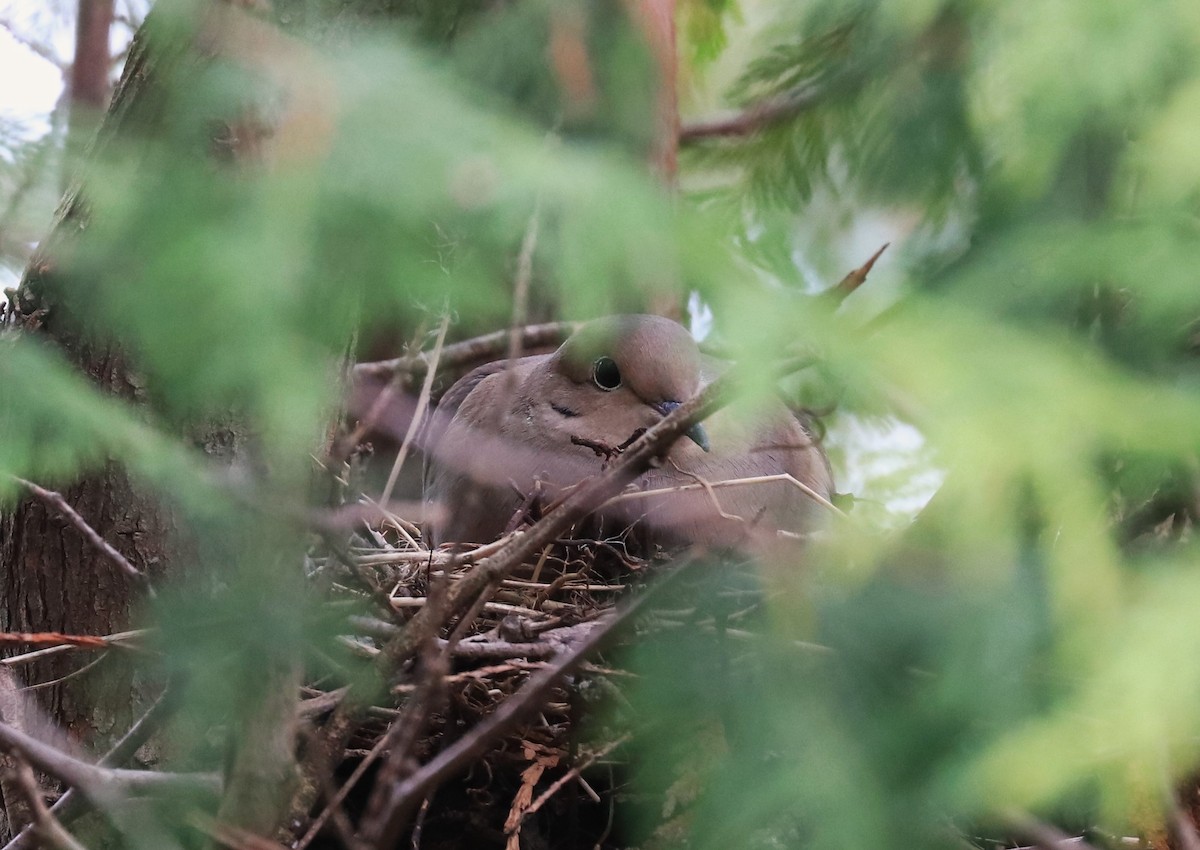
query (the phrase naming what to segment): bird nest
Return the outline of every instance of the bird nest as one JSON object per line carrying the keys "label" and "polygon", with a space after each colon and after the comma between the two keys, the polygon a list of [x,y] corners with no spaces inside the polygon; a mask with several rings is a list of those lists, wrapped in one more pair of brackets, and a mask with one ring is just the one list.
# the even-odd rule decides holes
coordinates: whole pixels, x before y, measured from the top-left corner
{"label": "bird nest", "polygon": [[[454,746],[467,742],[475,753],[422,798],[405,831],[405,845],[427,848],[624,847],[614,835],[618,806],[634,799],[622,787],[628,772],[631,729],[622,707],[628,705],[626,690],[635,677],[618,666],[616,654],[588,652],[571,671],[531,700],[527,693],[536,678],[612,622],[619,601],[643,595],[647,576],[665,569],[668,557],[641,558],[631,553],[621,540],[561,540],[498,579],[461,616],[450,615],[447,600],[506,540],[474,548],[423,548],[414,526],[392,515],[374,525],[346,551],[319,553],[313,575],[321,578],[334,601],[352,599],[365,613],[349,617],[354,633],[337,638],[350,653],[379,663],[388,643],[413,626],[418,613],[426,612],[425,638],[412,657],[389,670],[387,696],[376,701],[344,748],[345,762],[325,796],[310,837],[311,847],[338,846],[336,816],[360,819],[372,817],[370,795],[361,789],[419,773]],[[381,755],[398,745],[407,748],[400,777],[384,778]],[[524,700],[520,718],[501,730],[483,728],[505,706]],[[314,686],[307,692],[315,716],[335,691]],[[683,625],[659,614],[656,628]],[[403,727],[420,731],[396,734]]]}

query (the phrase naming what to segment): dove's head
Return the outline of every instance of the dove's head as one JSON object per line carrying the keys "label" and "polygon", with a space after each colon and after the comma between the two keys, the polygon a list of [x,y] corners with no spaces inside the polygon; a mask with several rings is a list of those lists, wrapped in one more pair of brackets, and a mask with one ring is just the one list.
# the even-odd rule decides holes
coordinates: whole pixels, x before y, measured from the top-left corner
{"label": "dove's head", "polygon": [[[656,315],[614,316],[590,322],[574,333],[548,361],[542,389],[549,411],[546,416],[552,426],[569,434],[584,445],[615,448],[624,445],[638,432],[654,425],[696,393],[701,385],[699,349],[687,330],[677,323]],[[697,425],[687,435],[706,452],[709,444],[703,428]]]}

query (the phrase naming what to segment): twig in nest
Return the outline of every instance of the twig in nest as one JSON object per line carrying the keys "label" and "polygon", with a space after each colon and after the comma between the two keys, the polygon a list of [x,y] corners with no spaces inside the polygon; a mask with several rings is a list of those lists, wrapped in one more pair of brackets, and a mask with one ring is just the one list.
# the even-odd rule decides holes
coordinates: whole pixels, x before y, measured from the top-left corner
{"label": "twig in nest", "polygon": [[[449,312],[443,316],[429,361],[429,365],[415,409],[380,499],[380,504],[386,506],[389,501],[401,469],[417,433],[422,425],[431,396],[433,380],[449,323]],[[394,380],[388,387],[389,389],[397,385]]]}
{"label": "twig in nest", "polygon": [[553,782],[541,795],[528,806],[522,815],[522,821],[534,814],[567,783],[577,777],[581,777],[582,772],[596,762],[605,757],[622,745],[630,740],[631,735],[626,734],[604,746],[570,769],[561,777]]}
{"label": "twig in nest", "polygon": [[57,512],[82,534],[88,543],[141,587],[152,597],[154,592],[146,575],[135,567],[130,561],[100,535],[66,500],[60,493],[43,488],[32,482],[16,476],[9,477],[16,482],[38,499]]}
{"label": "twig in nest", "polygon": [[[774,474],[709,482],[703,481],[693,484],[685,484],[639,491],[630,491],[619,494],[608,501],[603,507],[627,501],[633,501],[669,493],[682,492],[700,489],[713,490],[719,488],[748,486],[774,482],[786,482],[796,487],[808,497],[836,515],[845,518],[846,514],[827,499],[799,480],[787,473]],[[742,518],[730,515],[734,519]]]}
{"label": "twig in nest", "polygon": [[[439,362],[443,369],[451,369],[493,361],[504,356],[510,344],[511,330],[506,329],[444,347]],[[427,356],[422,353],[389,360],[356,364],[353,370],[355,379],[374,378],[388,378],[398,373],[412,381],[423,376],[429,371],[430,364]],[[581,325],[577,322],[553,322],[526,326],[520,330],[520,341],[522,349],[541,348],[560,344]]]}
{"label": "twig in nest", "polygon": [[[536,673],[516,692],[461,738],[451,744],[401,783],[388,789],[386,816],[381,830],[377,832],[378,846],[393,846],[416,804],[446,778],[461,769],[488,749],[496,738],[508,733],[525,717],[540,707],[551,690],[560,680],[600,646],[619,627],[635,617],[654,594],[650,592],[640,596],[596,621],[595,628],[575,646],[560,655],[544,669]],[[668,579],[679,575],[696,561],[691,559],[675,569]],[[660,583],[660,589],[670,581]]]}
{"label": "twig in nest", "polygon": [[51,813],[46,805],[43,791],[39,786],[31,768],[26,760],[18,756],[14,756],[15,763],[9,774],[21,792],[33,817],[33,824],[31,828],[57,850],[87,850],[62,825]]}
{"label": "twig in nest", "polygon": [[534,789],[547,769],[551,769],[557,766],[561,758],[560,753],[528,742],[523,742],[523,753],[529,764],[521,775],[521,783],[514,797],[504,825],[504,831],[507,836],[506,850],[521,850],[520,833],[532,802]]}
{"label": "twig in nest", "polygon": [[[516,276],[514,281],[513,304],[507,351],[508,365],[505,378],[505,397],[511,397],[515,386],[515,377],[514,367],[523,350],[521,329],[526,325],[528,298],[533,268],[533,256],[537,243],[540,213],[540,198],[536,201],[530,217],[518,256]],[[431,371],[437,367],[431,365]]]}

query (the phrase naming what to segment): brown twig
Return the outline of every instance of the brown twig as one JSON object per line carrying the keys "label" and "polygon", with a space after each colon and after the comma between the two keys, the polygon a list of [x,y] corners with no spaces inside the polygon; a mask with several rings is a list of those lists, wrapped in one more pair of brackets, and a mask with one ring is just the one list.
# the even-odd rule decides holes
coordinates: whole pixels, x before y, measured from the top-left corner
{"label": "brown twig", "polygon": [[890,243],[886,243],[875,252],[864,264],[848,273],[839,283],[821,293],[817,297],[828,300],[835,305],[839,305],[851,294],[864,283],[871,270],[884,251],[889,247]]}
{"label": "brown twig", "polygon": [[43,791],[39,786],[30,766],[23,758],[14,757],[15,764],[10,773],[15,784],[21,792],[33,816],[32,830],[58,850],[86,850],[82,844],[69,833],[47,808]]}
{"label": "brown twig", "polygon": [[[146,712],[98,763],[98,767],[115,767],[127,762],[161,725],[179,706],[176,690],[168,687]],[[77,788],[68,788],[49,810],[60,821],[70,822],[86,809],[86,801]],[[32,850],[36,836],[32,829],[25,829],[4,846],[3,850]]]}
{"label": "brown twig", "polygon": [[826,87],[809,84],[795,89],[777,97],[769,99],[740,111],[687,123],[681,127],[679,135],[680,144],[684,145],[715,138],[743,138],[795,117],[818,103],[827,93]]}
{"label": "brown twig", "polygon": [[[449,314],[445,313],[442,319],[433,348],[429,356],[429,367],[424,379],[417,403],[400,448],[379,501],[381,506],[386,506],[389,502],[398,476],[416,435],[422,425],[425,413],[430,401],[433,381],[449,323]],[[393,381],[388,388],[394,387],[397,382]]]}
{"label": "brown twig", "polygon": [[108,639],[102,637],[83,635],[71,635],[55,632],[29,633],[18,632],[0,632],[0,646],[29,645],[48,647],[59,646],[65,646],[106,649],[112,645]]}
{"label": "brown twig", "polygon": [[[449,671],[449,652],[437,649],[435,633],[426,635],[421,654],[420,677],[416,690],[401,714],[389,727],[384,737],[387,742],[383,749],[384,759],[371,792],[360,829],[361,844],[366,847],[387,847],[380,837],[387,824],[389,790],[412,773],[412,751],[440,703],[444,700],[444,680]],[[446,622],[447,583],[444,579],[431,584],[428,610],[435,612],[439,620]]]}
{"label": "brown twig", "polygon": [[[492,361],[504,356],[510,344],[511,330],[506,329],[443,347],[439,363],[442,369],[455,369]],[[429,371],[430,363],[427,355],[422,352],[390,360],[362,363],[353,366],[353,374],[356,379],[373,378],[389,378],[399,372],[409,383],[419,380]],[[525,350],[560,344],[581,325],[576,322],[552,322],[527,326],[520,329],[520,346]]]}
{"label": "brown twig", "polygon": [[[92,648],[92,646],[83,647],[79,644],[69,642],[65,642],[0,660],[0,666],[12,667],[34,662],[50,656],[64,653],[79,648]],[[104,636],[97,639],[103,642],[103,648],[122,645],[127,641],[150,634],[150,629],[137,629]]]}
{"label": "brown twig", "polygon": [[527,742],[523,742],[523,753],[529,764],[521,775],[521,783],[514,797],[504,825],[504,831],[507,836],[506,850],[521,850],[520,833],[533,798],[534,789],[547,769],[551,769],[557,766],[562,757],[560,752]]}
{"label": "brown twig", "polygon": [[117,797],[148,793],[200,794],[210,796],[219,792],[221,783],[218,776],[207,774],[184,774],[102,767],[79,760],[4,723],[0,723],[0,749],[21,756],[38,769],[75,788],[96,803],[105,803]]}
{"label": "brown twig", "polygon": [[521,355],[524,349],[523,338],[527,317],[528,296],[532,278],[533,258],[538,236],[540,209],[540,200],[531,214],[518,256],[513,296],[513,308],[509,331],[507,356],[510,368]]}
{"label": "brown twig", "polygon": [[32,482],[16,476],[9,476],[15,481],[41,501],[57,512],[81,533],[87,542],[132,579],[152,597],[154,592],[146,575],[132,564],[114,547],[110,544],[77,512],[71,507],[60,493],[43,488]]}
{"label": "brown twig", "polygon": [[564,775],[555,781],[535,800],[528,807],[521,816],[523,820],[533,815],[566,784],[573,779],[581,776],[582,772],[601,759],[604,758],[616,749],[631,739],[631,735],[627,734],[621,736],[593,753],[578,764],[569,769]]}

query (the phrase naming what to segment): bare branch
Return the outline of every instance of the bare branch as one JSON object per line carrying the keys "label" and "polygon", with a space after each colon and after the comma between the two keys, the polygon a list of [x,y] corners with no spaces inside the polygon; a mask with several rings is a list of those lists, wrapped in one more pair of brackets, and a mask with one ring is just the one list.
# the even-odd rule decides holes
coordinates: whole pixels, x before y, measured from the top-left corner
{"label": "bare branch", "polygon": [[153,591],[145,574],[132,565],[121,553],[92,528],[84,518],[70,506],[60,493],[43,488],[33,482],[14,476],[9,476],[15,481],[48,506],[59,513],[82,534],[89,544],[130,577],[152,597]]}
{"label": "bare branch", "polygon": [[[430,401],[433,382],[449,323],[449,312],[443,316],[429,361],[429,365],[414,412],[380,498],[380,504],[385,506],[389,503],[394,487],[406,457],[421,426]],[[386,403],[384,399],[385,391],[373,406],[372,411],[381,410]],[[394,378],[387,388],[393,389],[398,383]],[[364,422],[359,427],[372,424]]]}
{"label": "bare branch", "polygon": [[[98,763],[98,767],[114,767],[126,763],[160,726],[163,721],[178,708],[179,703],[174,690],[168,688],[146,712]],[[69,788],[49,809],[59,820],[69,822],[86,810],[86,801],[77,788]],[[25,829],[8,843],[2,850],[31,850],[35,847],[36,835],[33,829]]]}
{"label": "bare branch", "polygon": [[87,850],[57,820],[46,806],[43,790],[39,786],[31,768],[23,758],[15,757],[16,763],[10,774],[21,791],[33,815],[34,822],[33,829],[50,844],[59,850]]}
{"label": "bare branch", "polygon": [[794,118],[819,102],[827,94],[827,87],[810,85],[799,87],[780,96],[763,101],[744,110],[684,124],[681,128],[679,138],[680,144],[691,144],[705,139],[722,138],[741,138],[752,135],[772,126]]}
{"label": "bare branch", "polygon": [[210,774],[180,774],[101,767],[81,761],[24,733],[5,723],[0,723],[0,748],[24,758],[38,769],[78,789],[96,804],[106,803],[118,797],[142,794],[169,793],[198,794],[211,797],[220,791],[220,778]]}
{"label": "bare branch", "polygon": [[889,247],[890,243],[886,243],[861,266],[847,274],[838,284],[821,293],[818,297],[829,300],[835,304],[840,304],[852,293],[864,283],[869,273],[884,251]]}
{"label": "bare branch", "polygon": [[[489,362],[504,356],[510,344],[511,329],[504,330],[445,346],[438,361],[444,370]],[[397,373],[404,374],[410,386],[425,375],[430,365],[429,356],[424,352],[384,361],[361,363],[354,366],[353,373],[355,378],[360,380],[365,378],[386,379]],[[567,322],[552,322],[526,326],[520,330],[519,343],[524,350],[561,344],[581,323]]]}

